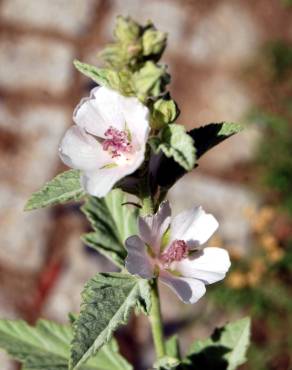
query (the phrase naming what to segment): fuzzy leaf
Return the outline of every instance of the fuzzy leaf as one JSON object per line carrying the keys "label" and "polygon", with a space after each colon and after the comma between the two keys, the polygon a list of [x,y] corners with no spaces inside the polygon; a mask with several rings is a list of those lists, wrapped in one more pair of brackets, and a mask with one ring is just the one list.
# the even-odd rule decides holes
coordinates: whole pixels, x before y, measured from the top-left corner
{"label": "fuzzy leaf", "polygon": [[82,302],[80,315],[74,324],[74,336],[71,347],[71,357],[69,369],[75,369],[80,367],[88,358],[92,356],[106,343],[110,340],[115,330],[121,325],[126,324],[132,308],[137,305],[138,300],[142,300],[149,310],[150,302],[149,284],[146,280],[140,279],[127,274],[111,273],[107,274],[98,274],[87,283],[82,294]]}
{"label": "fuzzy leaf", "polygon": [[42,189],[32,194],[25,206],[26,211],[45,207],[60,203],[64,203],[71,200],[78,200],[85,196],[85,193],[82,188],[80,182],[80,175],[79,171],[75,170],[68,170],[58,175],[52,180],[45,185]]}
{"label": "fuzzy leaf", "polygon": [[190,366],[182,367],[185,369],[191,369],[198,370],[203,368],[206,369],[220,368],[228,370],[234,370],[246,361],[246,354],[250,340],[250,318],[243,318],[243,319],[230,323],[224,327],[216,330],[209,339],[196,341],[191,347],[183,363]]}
{"label": "fuzzy leaf", "polygon": [[[9,355],[23,364],[22,370],[67,370],[70,352],[69,348],[72,337],[72,330],[70,326],[57,324],[46,320],[40,320],[35,327],[29,326],[26,322],[18,320],[0,320],[0,347],[7,351]],[[122,356],[118,352],[118,346],[114,340],[99,351],[97,355],[80,368],[80,370],[131,370],[132,368]]]}
{"label": "fuzzy leaf", "polygon": [[157,152],[162,151],[167,158],[172,158],[182,167],[187,171],[190,171],[193,167],[195,163],[196,158],[194,144],[193,139],[186,132],[184,126],[176,124],[171,124],[166,127],[163,130],[160,138],[155,138],[155,141],[152,140],[152,148]]}
{"label": "fuzzy leaf", "polygon": [[126,251],[124,247],[124,242],[128,237],[137,233],[137,217],[138,213],[136,209],[129,208],[127,205],[121,205],[126,202],[126,197],[122,191],[118,189],[114,189],[106,197],[102,198],[89,197],[82,209],[82,210],[90,222],[94,230],[94,232],[83,235],[83,240],[90,246],[109,258],[120,267],[124,267],[124,260],[126,256]]}
{"label": "fuzzy leaf", "polygon": [[116,71],[111,69],[103,68],[98,68],[94,66],[75,60],[74,65],[81,73],[90,78],[94,81],[99,85],[105,86],[113,89],[118,91],[124,95],[132,95],[133,91],[131,85],[131,76],[129,72],[125,71]]}
{"label": "fuzzy leaf", "polygon": [[[240,132],[243,129],[240,125],[233,123],[222,122],[224,123],[212,123],[189,131],[188,134],[193,138],[196,151],[196,156],[197,160],[209,150],[233,135]],[[171,158],[169,158],[161,154],[153,158],[152,162],[155,162],[155,169],[153,175],[155,182],[154,186],[158,185],[166,188],[170,188],[181,177],[187,172]]]}
{"label": "fuzzy leaf", "polygon": [[156,65],[153,61],[147,61],[142,68],[133,74],[133,86],[136,93],[141,99],[145,99],[145,97],[152,96],[156,97],[163,91],[165,86],[169,81],[169,76],[166,72],[165,67]]}

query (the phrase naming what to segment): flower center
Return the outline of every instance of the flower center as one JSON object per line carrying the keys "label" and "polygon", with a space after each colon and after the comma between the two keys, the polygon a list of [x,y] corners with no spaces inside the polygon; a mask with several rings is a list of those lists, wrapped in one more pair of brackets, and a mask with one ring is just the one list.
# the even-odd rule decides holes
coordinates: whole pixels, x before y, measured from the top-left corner
{"label": "flower center", "polygon": [[103,142],[102,145],[103,150],[107,151],[111,154],[112,158],[116,158],[121,156],[121,154],[129,153],[131,152],[133,148],[129,139],[129,134],[125,131],[121,131],[117,129],[112,126],[110,126],[105,132],[104,134],[106,138]]}
{"label": "flower center", "polygon": [[174,240],[164,253],[161,254],[160,257],[161,262],[165,265],[169,265],[173,262],[176,261],[180,261],[188,256],[188,247],[185,241],[181,240]]}

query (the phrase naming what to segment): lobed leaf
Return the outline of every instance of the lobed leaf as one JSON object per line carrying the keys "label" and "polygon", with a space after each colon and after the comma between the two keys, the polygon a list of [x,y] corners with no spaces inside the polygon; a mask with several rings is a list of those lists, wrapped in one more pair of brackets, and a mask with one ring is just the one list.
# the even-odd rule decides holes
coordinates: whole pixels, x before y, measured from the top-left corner
{"label": "lobed leaf", "polygon": [[138,213],[136,209],[132,209],[127,206],[122,204],[126,202],[126,197],[122,191],[118,189],[114,189],[106,197],[102,198],[89,197],[82,209],[82,210],[90,222],[94,230],[94,231],[83,236],[83,240],[90,246],[112,260],[117,265],[122,268],[124,267],[124,260],[126,256],[126,251],[124,246],[125,241],[128,237],[137,233],[137,217]]}
{"label": "lobed leaf", "polygon": [[240,320],[228,324],[224,327],[216,330],[209,339],[196,341],[189,350],[185,360],[184,361],[185,366],[184,369],[191,369],[198,370],[203,368],[206,369],[220,368],[228,370],[234,370],[246,361],[246,354],[250,340],[250,318],[247,317]]}
{"label": "lobed leaf", "polygon": [[45,207],[60,203],[64,203],[71,200],[78,200],[85,196],[85,193],[82,188],[80,182],[80,172],[76,170],[68,170],[58,175],[52,180],[46,184],[43,188],[36,192],[31,195],[25,206],[26,211]]}
{"label": "lobed leaf", "polygon": [[74,335],[71,347],[71,357],[69,369],[75,369],[80,367],[90,357],[97,353],[98,350],[111,339],[114,331],[121,325],[126,324],[132,308],[137,305],[137,301],[143,301],[143,304],[150,309],[150,299],[149,286],[147,280],[139,279],[127,274],[127,275],[116,273],[109,273],[107,274],[98,274],[87,283],[82,294],[82,302],[80,315],[74,324]]}
{"label": "lobed leaf", "polygon": [[[29,326],[26,322],[18,320],[0,320],[0,347],[7,351],[12,357],[22,363],[24,370],[67,370],[70,352],[70,343],[72,339],[72,330],[70,326],[57,324],[53,322],[42,320],[38,321],[35,327]],[[131,366],[118,352],[118,346],[113,339],[108,345],[105,345],[97,355],[81,367],[80,370],[132,370]]]}
{"label": "lobed leaf", "polygon": [[[241,131],[242,127],[239,125],[234,123],[223,122],[221,123],[212,123],[192,130],[187,133],[193,139],[196,150],[196,158],[197,160],[208,151],[228,138]],[[169,188],[174,185],[175,182],[186,173],[186,170],[172,158],[169,158],[165,155],[161,154],[153,158],[152,162],[155,163],[153,177],[156,182],[154,186],[158,185],[162,187]]]}

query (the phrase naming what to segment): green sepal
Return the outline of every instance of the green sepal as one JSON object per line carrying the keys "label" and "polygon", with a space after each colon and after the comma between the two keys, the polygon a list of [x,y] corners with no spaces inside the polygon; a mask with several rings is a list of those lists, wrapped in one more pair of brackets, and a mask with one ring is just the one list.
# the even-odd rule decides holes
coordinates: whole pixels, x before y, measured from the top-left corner
{"label": "green sepal", "polygon": [[166,70],[166,66],[159,66],[151,61],[147,61],[142,68],[135,72],[132,77],[133,87],[137,96],[143,101],[149,96],[156,97],[160,95],[164,90],[166,84],[170,82],[170,77]]}
{"label": "green sepal", "polygon": [[160,129],[166,126],[166,125],[175,121],[179,115],[180,112],[177,105],[174,100],[173,100],[168,97],[164,97],[157,100],[153,105],[151,109],[151,127],[154,129]]}
{"label": "green sepal", "polygon": [[141,33],[142,28],[134,20],[129,17],[117,16],[116,20],[116,24],[114,30],[114,35],[118,41],[122,43],[126,43],[127,44],[135,42],[139,37]]}
{"label": "green sepal", "polygon": [[146,31],[144,32],[142,37],[143,55],[148,57],[151,56],[155,56],[159,58],[163,52],[166,46],[167,40],[167,33],[163,32],[157,30],[153,27],[146,29]]}

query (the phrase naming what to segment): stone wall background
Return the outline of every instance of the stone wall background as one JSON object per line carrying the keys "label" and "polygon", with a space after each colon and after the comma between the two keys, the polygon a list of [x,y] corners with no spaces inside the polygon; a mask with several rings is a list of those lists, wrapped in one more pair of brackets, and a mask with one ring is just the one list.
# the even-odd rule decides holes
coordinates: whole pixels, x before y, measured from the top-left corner
{"label": "stone wall background", "polygon": [[[244,117],[259,98],[261,91],[245,80],[245,72],[259,56],[264,43],[271,38],[292,38],[291,10],[284,8],[279,0],[130,0],[0,0],[0,241],[0,316],[23,318],[32,323],[40,316],[64,322],[68,311],[78,311],[79,295],[85,281],[97,272],[112,269],[102,258],[89,252],[79,241],[79,235],[88,227],[75,206],[69,205],[27,213],[23,213],[23,206],[29,195],[57,173],[64,169],[57,155],[57,147],[63,133],[71,123],[71,114],[80,97],[86,94],[91,86],[90,82],[73,69],[72,60],[77,58],[85,62],[99,64],[95,54],[110,40],[115,17],[119,14],[130,15],[139,21],[153,20],[157,27],[169,32],[169,46],[163,61],[168,64],[172,77],[171,91],[182,111],[179,121],[190,128],[211,122],[230,121],[244,122]],[[176,185],[170,195],[176,211],[193,201],[201,204],[220,219],[222,226],[219,238],[230,246],[245,251],[248,247],[250,235],[249,223],[244,215],[245,209],[261,201],[248,184],[252,174],[246,169],[251,160],[261,132],[253,126],[240,135],[229,140],[208,154],[201,162],[200,169],[186,177]],[[168,291],[162,291],[168,302],[163,308],[166,319],[170,321],[177,317],[196,313],[188,307],[182,307]],[[142,318],[132,322],[131,329],[136,331],[144,353],[148,353],[149,332]],[[131,332],[124,330],[120,333],[124,341],[123,349],[140,367],[132,349]],[[11,370],[16,368],[0,353],[1,370]],[[196,336],[204,335],[210,319],[196,325]],[[184,334],[185,343],[194,335],[190,328]],[[219,313],[217,318],[212,317],[212,324],[219,324],[222,319]],[[194,310],[198,311],[207,304],[203,300]]]}

